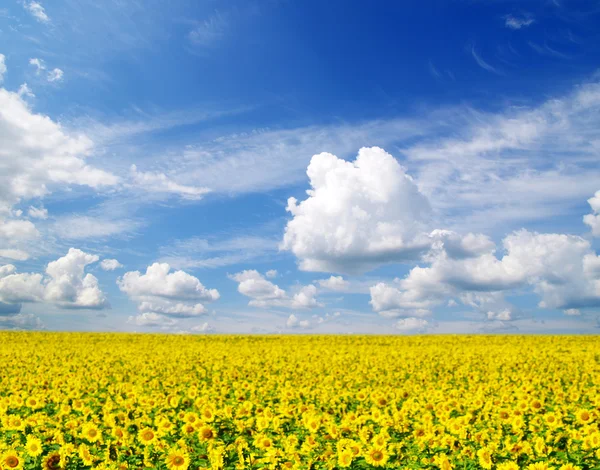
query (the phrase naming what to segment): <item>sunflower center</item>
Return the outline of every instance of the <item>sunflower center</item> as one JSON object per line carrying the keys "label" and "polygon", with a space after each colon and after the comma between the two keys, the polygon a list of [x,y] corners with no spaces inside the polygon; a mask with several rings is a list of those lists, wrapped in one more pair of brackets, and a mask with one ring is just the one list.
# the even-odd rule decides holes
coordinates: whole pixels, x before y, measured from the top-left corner
{"label": "sunflower center", "polygon": [[183,457],[179,456],[176,456],[173,460],[174,465],[180,466],[183,465],[184,461]]}
{"label": "sunflower center", "polygon": [[154,437],[154,433],[151,431],[147,431],[143,434],[143,438],[148,441],[153,439]]}
{"label": "sunflower center", "polygon": [[19,463],[19,459],[17,457],[13,456],[9,456],[5,461],[6,465],[10,468],[14,468],[18,467]]}
{"label": "sunflower center", "polygon": [[383,453],[380,451],[374,451],[371,456],[373,460],[378,461],[382,460],[383,458]]}

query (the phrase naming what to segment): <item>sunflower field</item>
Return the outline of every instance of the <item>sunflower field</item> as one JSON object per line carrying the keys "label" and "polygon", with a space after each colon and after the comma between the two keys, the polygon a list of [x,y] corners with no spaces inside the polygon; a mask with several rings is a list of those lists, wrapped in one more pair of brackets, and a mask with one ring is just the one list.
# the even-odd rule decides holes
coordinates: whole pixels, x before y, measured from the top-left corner
{"label": "sunflower field", "polygon": [[600,469],[600,339],[592,336],[270,336],[152,335],[0,332],[0,469],[243,469],[368,469],[372,468],[542,470]]}

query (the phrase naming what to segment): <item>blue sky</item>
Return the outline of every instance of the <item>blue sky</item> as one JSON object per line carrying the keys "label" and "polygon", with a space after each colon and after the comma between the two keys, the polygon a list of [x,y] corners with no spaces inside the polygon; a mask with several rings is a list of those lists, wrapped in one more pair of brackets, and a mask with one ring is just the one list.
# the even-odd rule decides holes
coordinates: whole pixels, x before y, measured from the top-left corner
{"label": "blue sky", "polygon": [[600,33],[600,6],[595,2],[381,2],[370,8],[358,2],[230,1],[172,2],[113,0],[8,1],[0,7],[0,328],[101,331],[352,333],[452,333],[456,332],[589,333],[598,328],[600,311]]}

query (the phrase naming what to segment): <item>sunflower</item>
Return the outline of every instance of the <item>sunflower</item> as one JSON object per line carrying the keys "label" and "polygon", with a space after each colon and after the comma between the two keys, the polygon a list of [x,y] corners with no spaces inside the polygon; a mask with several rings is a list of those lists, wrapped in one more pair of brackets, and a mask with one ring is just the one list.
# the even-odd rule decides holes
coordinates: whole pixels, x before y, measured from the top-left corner
{"label": "sunflower", "polygon": [[202,409],[201,416],[204,422],[210,422],[214,421],[215,417],[215,411],[213,407],[211,406],[206,406]]}
{"label": "sunflower", "polygon": [[42,462],[42,466],[43,470],[58,470],[62,469],[61,463],[61,457],[59,452],[52,452],[45,457]]}
{"label": "sunflower", "polygon": [[306,428],[311,432],[314,433],[318,432],[319,429],[321,425],[320,420],[320,419],[316,417],[312,417],[308,419]]}
{"label": "sunflower", "polygon": [[0,459],[0,464],[1,462],[0,468],[5,469],[19,469],[19,470],[23,468],[23,460],[15,450],[9,450],[4,453]]}
{"label": "sunflower", "polygon": [[123,442],[125,441],[127,437],[127,433],[126,432],[122,427],[117,426],[112,429],[111,433],[113,437],[118,441],[116,442]]}
{"label": "sunflower", "polygon": [[519,468],[520,468],[518,464],[514,462],[505,462],[498,464],[497,469],[498,470],[519,470]]}
{"label": "sunflower", "polygon": [[265,449],[271,448],[273,446],[273,442],[269,437],[265,436],[261,436],[256,440],[255,444],[258,448]]}
{"label": "sunflower", "polygon": [[345,468],[349,467],[352,463],[353,457],[354,455],[351,449],[347,448],[338,453],[338,465],[343,468]]}
{"label": "sunflower", "polygon": [[42,443],[40,439],[36,437],[29,435],[31,436],[27,436],[27,440],[25,446],[28,455],[32,457],[36,457],[40,455],[43,451],[42,447]]}
{"label": "sunflower", "polygon": [[577,421],[581,424],[589,424],[592,420],[592,416],[590,412],[588,410],[584,409],[580,409],[575,413]]}
{"label": "sunflower", "polygon": [[364,456],[367,463],[374,466],[379,467],[384,466],[387,462],[390,456],[385,447],[378,446],[374,446],[367,451]]}
{"label": "sunflower", "polygon": [[146,427],[138,432],[138,439],[144,446],[148,446],[156,443],[157,441],[157,436],[155,431],[148,427]]}
{"label": "sunflower", "polygon": [[184,416],[184,421],[187,423],[193,424],[199,420],[199,417],[197,413],[193,412],[187,412]]}
{"label": "sunflower", "polygon": [[492,467],[492,460],[490,450],[486,448],[482,448],[477,451],[478,460],[481,467],[487,470],[490,470]]}
{"label": "sunflower", "polygon": [[79,399],[76,399],[75,401],[74,399],[71,405],[73,409],[74,410],[78,411],[82,411],[84,407],[85,406],[83,401]]}
{"label": "sunflower", "polygon": [[559,419],[556,413],[552,412],[548,413],[544,416],[544,421],[548,427],[552,428],[553,429],[557,428],[561,424]]}
{"label": "sunflower", "polygon": [[203,442],[209,441],[215,437],[215,432],[213,428],[211,426],[207,425],[203,425],[198,431],[198,435],[199,439]]}
{"label": "sunflower", "polygon": [[187,453],[179,449],[175,449],[170,451],[165,460],[166,465],[169,470],[185,470],[189,467],[190,459]]}
{"label": "sunflower", "polygon": [[82,428],[81,435],[84,439],[90,442],[99,442],[102,437],[102,433],[96,425],[92,423],[86,423]]}
{"label": "sunflower", "polygon": [[537,412],[542,410],[543,409],[543,405],[541,401],[538,399],[533,399],[530,403],[530,407],[533,412]]}
{"label": "sunflower", "polygon": [[552,470],[553,468],[554,467],[549,467],[547,462],[537,462],[535,463],[530,464],[525,468],[528,470]]}
{"label": "sunflower", "polygon": [[452,464],[449,460],[447,455],[445,454],[437,454],[434,458],[434,462],[438,467],[441,470],[450,470],[454,469]]}
{"label": "sunflower", "polygon": [[94,457],[90,452],[89,448],[85,444],[81,444],[78,450],[78,454],[81,459],[86,466],[92,466],[94,462]]}
{"label": "sunflower", "polygon": [[175,426],[169,419],[165,418],[161,418],[159,422],[158,423],[158,430],[161,435],[163,435],[167,434],[175,428]]}
{"label": "sunflower", "polygon": [[188,423],[184,423],[181,427],[181,432],[185,435],[189,435],[193,434],[196,430],[192,424]]}
{"label": "sunflower", "polygon": [[569,463],[561,466],[559,470],[581,470],[581,467]]}
{"label": "sunflower", "polygon": [[13,430],[17,430],[24,431],[26,426],[26,422],[18,416],[10,416],[8,419],[8,423],[6,427]]}
{"label": "sunflower", "polygon": [[30,408],[35,410],[40,408],[43,407],[43,402],[35,397],[31,396],[25,400],[25,405]]}

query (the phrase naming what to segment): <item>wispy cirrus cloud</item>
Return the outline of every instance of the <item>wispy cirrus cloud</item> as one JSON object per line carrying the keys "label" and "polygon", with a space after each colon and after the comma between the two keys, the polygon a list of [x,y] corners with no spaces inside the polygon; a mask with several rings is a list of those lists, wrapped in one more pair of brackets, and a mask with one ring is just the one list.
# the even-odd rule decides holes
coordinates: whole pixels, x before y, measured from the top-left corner
{"label": "wispy cirrus cloud", "polygon": [[517,30],[527,27],[533,24],[535,20],[532,15],[528,14],[523,15],[507,15],[504,17],[505,21],[505,26],[510,29]]}
{"label": "wispy cirrus cloud", "polygon": [[226,239],[210,239],[195,237],[186,239],[176,240],[171,244],[160,248],[161,260],[179,269],[208,268],[217,268],[252,261],[260,258],[263,262],[278,253],[278,239],[274,238],[246,235],[248,236],[236,236]]}
{"label": "wispy cirrus cloud", "polygon": [[547,56],[564,59],[569,59],[570,56],[559,51],[551,47],[546,43],[542,45],[536,43],[529,40],[528,44],[531,48],[533,50],[537,53],[541,55]]}
{"label": "wispy cirrus cloud", "polygon": [[489,72],[494,73],[499,75],[503,75],[503,72],[496,68],[491,65],[482,58],[476,50],[475,46],[472,44],[470,51],[472,56],[477,64],[483,69]]}
{"label": "wispy cirrus cloud", "polygon": [[188,34],[188,39],[193,46],[204,48],[212,46],[224,37],[229,27],[229,18],[228,14],[215,11],[210,17],[205,20],[198,23]]}
{"label": "wispy cirrus cloud", "polygon": [[[146,168],[169,168],[169,175],[178,185],[209,188],[215,194],[240,195],[253,192],[264,192],[305,181],[309,158],[325,149],[345,159],[354,155],[361,146],[378,146],[392,150],[392,154],[401,160],[421,191],[430,199],[436,213],[447,214],[449,224],[455,228],[463,224],[468,229],[483,230],[497,224],[543,219],[557,213],[567,214],[572,207],[595,192],[600,171],[594,164],[600,145],[600,135],[594,118],[600,115],[600,83],[592,81],[578,86],[574,90],[535,105],[511,107],[492,113],[465,106],[444,108],[409,118],[397,118],[348,123],[276,129],[264,129],[207,139],[197,138],[163,148],[143,148],[143,140],[136,138],[161,127],[131,123],[132,133],[106,127],[101,132],[110,146],[129,141],[142,144],[133,150],[144,152]],[[176,120],[166,125],[180,125]]]}

